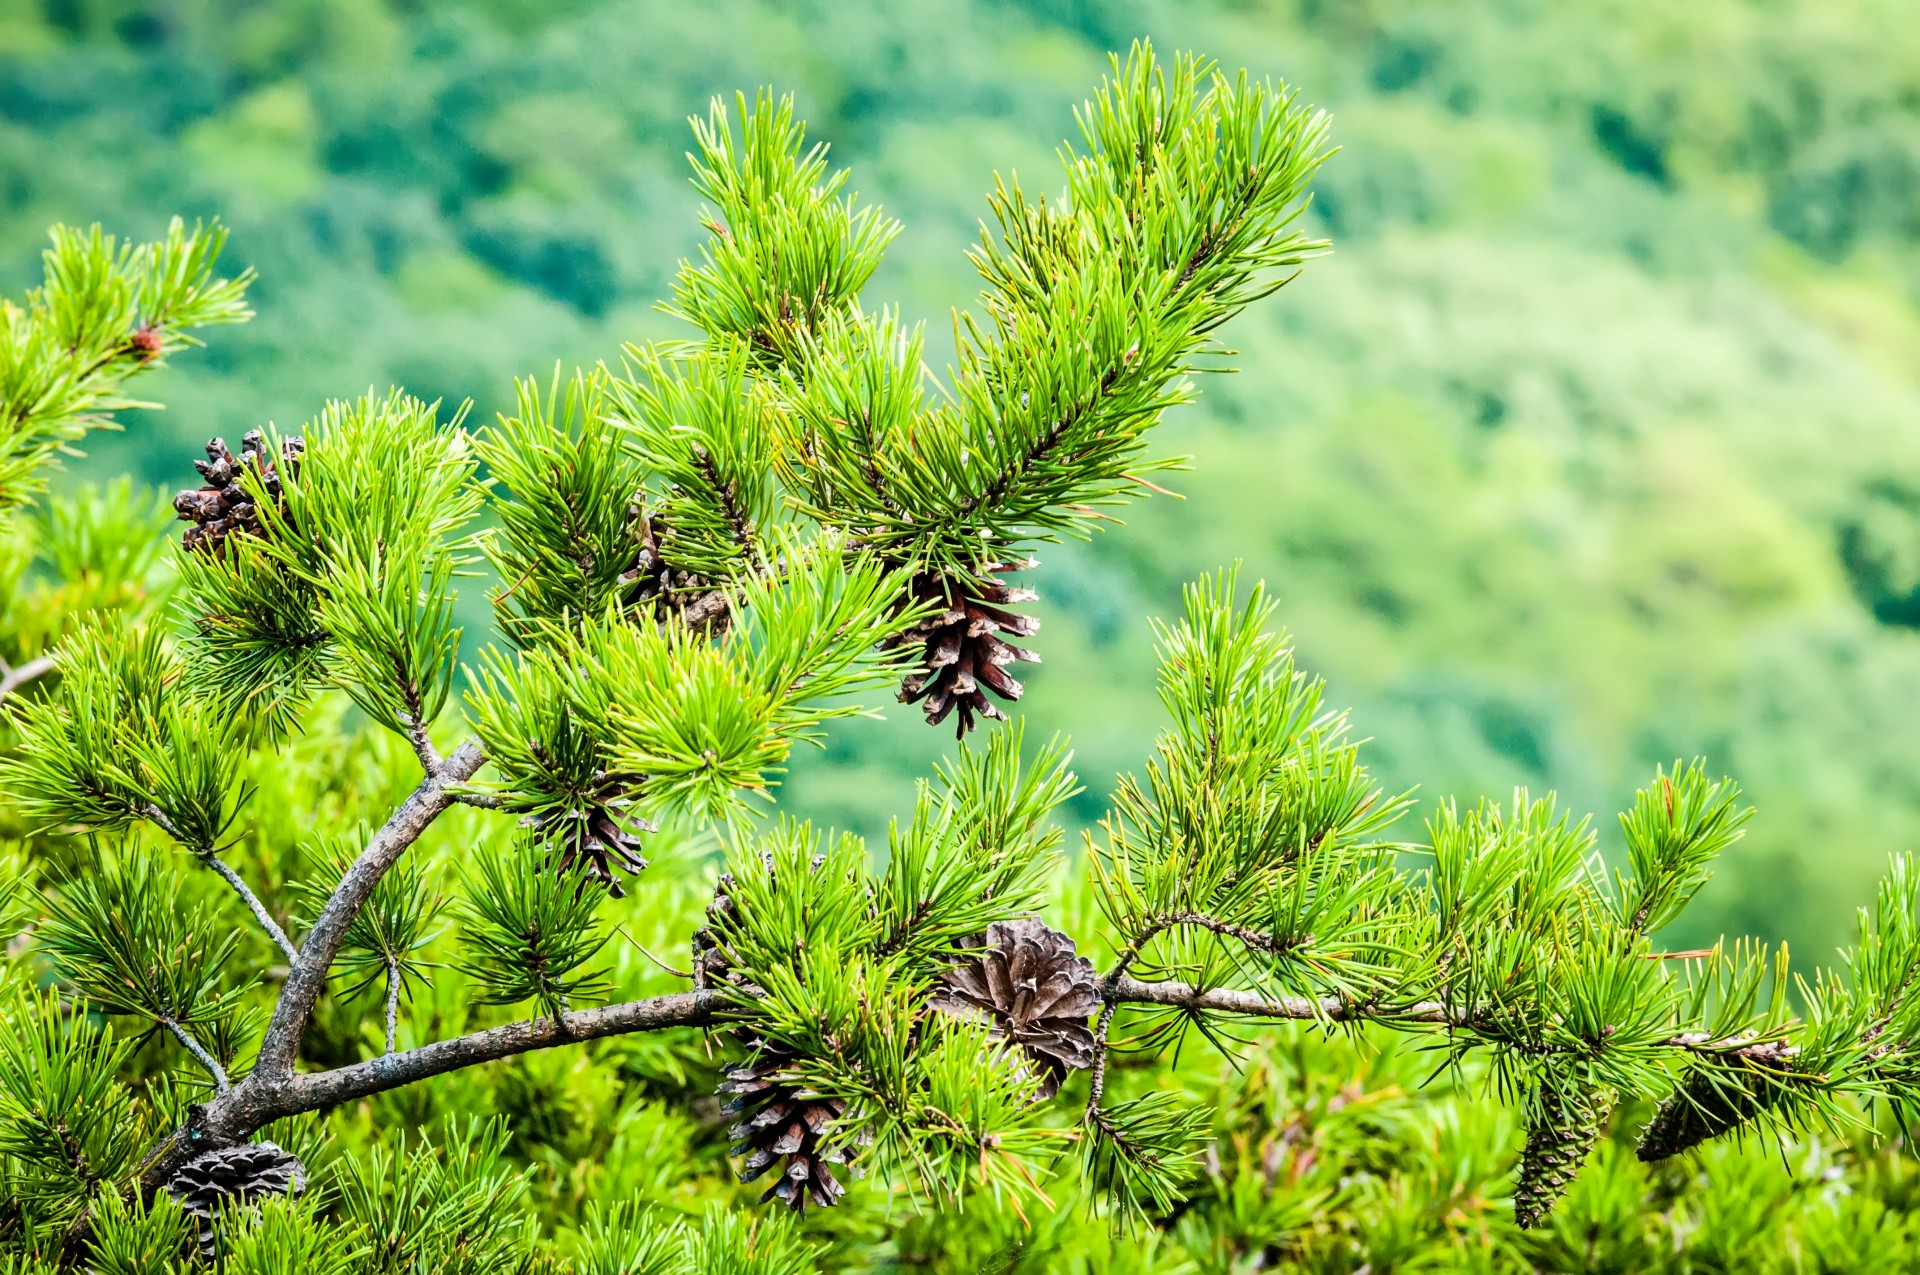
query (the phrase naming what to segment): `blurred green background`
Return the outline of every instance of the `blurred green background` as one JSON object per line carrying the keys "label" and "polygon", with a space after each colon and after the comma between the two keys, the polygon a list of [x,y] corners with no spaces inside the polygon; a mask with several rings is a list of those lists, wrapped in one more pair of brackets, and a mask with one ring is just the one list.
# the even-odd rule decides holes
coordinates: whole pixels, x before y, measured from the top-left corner
{"label": "blurred green background", "polygon": [[[228,261],[259,268],[258,319],[141,386],[170,407],[98,442],[67,482],[122,471],[177,489],[206,438],[308,419],[324,400],[394,383],[490,415],[511,400],[511,376],[617,356],[620,342],[677,334],[652,306],[701,234],[685,173],[686,119],[713,94],[769,84],[795,93],[815,135],[908,229],[868,296],[927,319],[936,343],[976,288],[964,257],[996,168],[1041,188],[1107,53],[1141,36],[1286,80],[1333,113],[1339,152],[1320,178],[1311,218],[1336,251],[1224,334],[1240,359],[1164,425],[1160,448],[1194,455],[1179,501],[1155,498],[1098,541],[1043,553],[1041,652],[1024,706],[1030,740],[1067,733],[1088,786],[1075,817],[1095,821],[1116,773],[1141,763],[1157,726],[1147,617],[1171,611],[1180,582],[1238,558],[1276,589],[1305,662],[1350,706],[1384,781],[1435,797],[1552,788],[1578,810],[1615,811],[1658,762],[1702,753],[1748,788],[1762,813],[1675,942],[1729,930],[1785,938],[1816,960],[1842,938],[1889,854],[1920,836],[1920,24],[1908,0],[1462,0],[1458,4],[1348,0],[1006,0],[0,0],[0,285],[27,287],[47,223],[62,219],[152,235],[170,214],[221,215],[235,230]],[[800,759],[785,801],[812,817],[876,833],[951,739],[904,710],[840,729],[826,754]]]}

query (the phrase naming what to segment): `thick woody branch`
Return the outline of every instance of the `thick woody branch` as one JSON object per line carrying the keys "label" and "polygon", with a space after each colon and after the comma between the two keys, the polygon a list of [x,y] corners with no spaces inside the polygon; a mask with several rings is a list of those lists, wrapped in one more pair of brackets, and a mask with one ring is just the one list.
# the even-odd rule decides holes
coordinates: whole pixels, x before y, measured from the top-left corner
{"label": "thick woody branch", "polygon": [[517,1022],[324,1072],[298,1075],[269,1091],[267,1102],[278,1109],[271,1118],[329,1107],[453,1071],[533,1051],[631,1033],[708,1025],[728,1001],[719,993],[707,991],[689,991]]}
{"label": "thick woody branch", "polygon": [[521,1021],[319,1073],[271,1077],[256,1068],[243,1083],[194,1111],[188,1123],[157,1146],[142,1170],[147,1190],[158,1190],[185,1159],[198,1150],[240,1141],[272,1120],[328,1108],[461,1069],[538,1050],[631,1033],[709,1025],[729,1004],[722,994],[710,991],[690,991]]}
{"label": "thick woody branch", "polygon": [[438,770],[428,776],[381,827],[342,878],[305,939],[280,994],[262,1044],[255,1070],[267,1084],[290,1077],[299,1045],[332,964],[350,926],[384,875],[434,820],[456,800],[454,787],[465,782],[485,763],[485,753],[478,741],[468,740],[446,758]]}

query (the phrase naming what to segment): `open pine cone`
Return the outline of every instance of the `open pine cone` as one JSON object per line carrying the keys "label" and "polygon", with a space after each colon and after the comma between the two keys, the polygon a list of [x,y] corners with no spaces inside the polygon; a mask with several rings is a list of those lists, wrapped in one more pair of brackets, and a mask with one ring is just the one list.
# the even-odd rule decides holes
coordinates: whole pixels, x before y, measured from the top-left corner
{"label": "open pine cone", "polygon": [[1033,601],[1038,596],[1030,589],[1010,586],[991,577],[1035,567],[1030,559],[985,565],[983,578],[967,581],[940,574],[922,574],[913,581],[914,601],[933,604],[940,609],[883,644],[890,648],[921,642],[924,671],[905,677],[898,697],[902,703],[922,702],[927,722],[937,725],[957,709],[956,738],[962,738],[976,726],[976,716],[1005,720],[1007,715],[987,699],[986,690],[1007,701],[1019,700],[1024,687],[1005,671],[1013,662],[1040,662],[1035,652],[1010,644],[999,635],[1030,636],[1040,627],[1037,617],[1005,611],[1007,605]]}
{"label": "open pine cone", "polygon": [[216,1256],[215,1218],[224,1206],[248,1203],[264,1196],[298,1194],[305,1190],[308,1175],[300,1160],[271,1141],[243,1144],[205,1152],[186,1162],[166,1184],[166,1189],[198,1223],[201,1256],[210,1261]]}
{"label": "open pine cone", "polygon": [[1742,1074],[1728,1075],[1725,1071],[1696,1066],[1687,1073],[1676,1090],[1659,1105],[1636,1146],[1639,1160],[1650,1163],[1679,1154],[1738,1127],[1786,1099],[1792,1082],[1790,1056],[1780,1046],[1778,1058],[1748,1058]]}
{"label": "open pine cone", "polygon": [[268,495],[277,502],[282,501],[282,473],[295,474],[306,445],[303,438],[296,436],[283,440],[279,462],[269,459],[263,432],[254,429],[243,437],[240,455],[234,455],[221,438],[214,438],[206,447],[208,460],[194,463],[207,485],[178,493],[173,503],[180,520],[193,522],[182,539],[185,549],[218,552],[230,533],[238,531],[257,536],[264,534],[254,497],[241,482],[243,473],[251,469]]}
{"label": "open pine cone", "polygon": [[944,970],[931,1004],[944,1012],[981,1017],[991,1023],[994,1035],[1018,1044],[1041,1076],[1041,1097],[1052,1097],[1068,1070],[1091,1067],[1096,1043],[1087,1021],[1102,1006],[1098,977],[1090,961],[1077,956],[1072,939],[1032,918],[993,924],[976,944],[980,955]]}
{"label": "open pine cone", "polygon": [[835,1205],[846,1190],[828,1166],[847,1164],[850,1149],[826,1144],[830,1123],[845,1112],[844,1100],[811,1095],[778,1077],[796,1058],[779,1047],[761,1043],[748,1063],[728,1069],[720,1086],[720,1093],[733,1095],[725,1110],[739,1118],[729,1131],[733,1154],[746,1156],[739,1174],[741,1182],[753,1182],[778,1166],[779,1178],[762,1194],[761,1201],[779,1200],[802,1215],[809,1203],[823,1207]]}
{"label": "open pine cone", "polygon": [[641,843],[639,833],[656,831],[655,825],[630,813],[632,802],[628,786],[602,770],[595,775],[596,787],[570,807],[546,811],[523,818],[520,825],[534,832],[558,857],[555,869],[563,876],[577,867],[583,875],[582,889],[588,879],[605,884],[612,898],[624,898],[624,890],[614,869],[636,876],[649,862],[639,854]]}
{"label": "open pine cone", "polygon": [[1542,1088],[1538,1112],[1529,1113],[1526,1142],[1523,1150],[1514,1193],[1515,1220],[1522,1230],[1538,1226],[1569,1188],[1594,1147],[1610,1103],[1608,1096],[1563,1083]]}

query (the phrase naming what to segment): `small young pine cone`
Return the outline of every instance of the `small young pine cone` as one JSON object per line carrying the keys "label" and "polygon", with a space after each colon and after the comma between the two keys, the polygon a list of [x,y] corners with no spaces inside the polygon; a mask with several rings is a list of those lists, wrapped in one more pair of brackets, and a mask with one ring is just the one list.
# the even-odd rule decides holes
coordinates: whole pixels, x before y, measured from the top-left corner
{"label": "small young pine cone", "polygon": [[282,475],[296,473],[306,442],[298,436],[283,440],[279,460],[269,460],[263,433],[256,429],[243,437],[241,451],[236,457],[218,437],[207,444],[207,460],[194,463],[207,485],[178,493],[173,504],[180,519],[194,524],[183,536],[183,546],[190,551],[218,552],[234,531],[260,537],[264,532],[255,498],[241,479],[244,474],[252,471],[269,500],[284,506]]}

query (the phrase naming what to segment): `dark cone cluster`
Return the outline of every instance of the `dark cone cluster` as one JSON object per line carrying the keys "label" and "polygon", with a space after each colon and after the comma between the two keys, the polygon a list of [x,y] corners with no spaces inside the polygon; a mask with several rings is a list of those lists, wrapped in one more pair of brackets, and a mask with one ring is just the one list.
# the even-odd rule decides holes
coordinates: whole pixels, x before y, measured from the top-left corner
{"label": "dark cone cluster", "polygon": [[205,447],[209,460],[194,463],[207,485],[178,493],[173,504],[180,519],[195,524],[184,533],[183,544],[187,550],[219,551],[229,534],[238,531],[257,536],[264,534],[253,494],[242,484],[243,473],[254,473],[266,495],[277,503],[282,501],[282,475],[295,474],[306,443],[298,436],[283,440],[279,460],[269,458],[263,432],[256,430],[245,434],[238,457],[228,449],[223,439],[216,438]]}
{"label": "dark cone cluster", "polygon": [[628,519],[635,545],[633,562],[619,578],[623,604],[629,608],[643,608],[659,619],[676,618],[707,637],[718,637],[728,629],[731,618],[726,593],[701,576],[667,564],[659,549],[660,529],[656,520],[649,518],[637,497],[629,504]]}
{"label": "dark cone cluster", "polygon": [[1778,1058],[1747,1059],[1739,1070],[1698,1066],[1689,1071],[1674,1092],[1660,1104],[1642,1134],[1636,1150],[1640,1160],[1651,1163],[1679,1154],[1735,1129],[1777,1105],[1789,1096],[1792,1086],[1789,1058],[1784,1053]]}
{"label": "dark cone cluster", "polygon": [[987,1019],[995,1035],[1019,1045],[1041,1076],[1041,1097],[1052,1097],[1069,1069],[1090,1068],[1095,1057],[1095,1039],[1087,1021],[1102,1006],[1098,976],[1089,960],[1077,956],[1072,939],[1033,919],[994,923],[976,944],[978,956],[944,970],[931,1004],[942,1011]]}
{"label": "dark cone cluster", "polygon": [[1024,687],[1007,672],[1008,665],[1018,662],[1039,663],[1038,654],[1007,642],[1003,635],[1026,637],[1038,631],[1038,618],[1005,610],[1006,606],[1033,601],[1037,596],[1032,590],[1010,586],[992,577],[1034,567],[1030,560],[988,564],[983,579],[957,580],[942,574],[917,576],[913,585],[913,600],[939,609],[887,642],[889,648],[921,644],[923,671],[905,677],[898,697],[902,702],[921,703],[928,722],[935,725],[956,714],[956,738],[974,729],[978,717],[1006,720],[1006,714],[988,699],[987,691],[1006,701],[1019,700]]}
{"label": "dark cone cluster", "polygon": [[231,1204],[244,1204],[266,1196],[298,1194],[306,1188],[306,1171],[301,1161],[272,1142],[249,1143],[206,1152],[186,1162],[167,1183],[166,1190],[198,1221],[200,1251],[209,1262],[217,1255],[214,1222],[221,1209]]}
{"label": "dark cone cluster", "polygon": [[761,1196],[762,1203],[777,1199],[801,1215],[810,1204],[827,1208],[837,1203],[846,1190],[829,1166],[847,1164],[849,1149],[828,1144],[827,1134],[832,1122],[844,1113],[845,1101],[811,1095],[779,1077],[796,1060],[791,1053],[763,1043],[748,1062],[727,1070],[719,1091],[732,1097],[725,1109],[738,1120],[729,1131],[733,1154],[746,1156],[739,1173],[741,1182],[754,1182],[773,1170],[779,1175]]}
{"label": "dark cone cluster", "polygon": [[1516,1223],[1523,1230],[1539,1225],[1572,1184],[1598,1139],[1600,1128],[1610,1104],[1604,1095],[1567,1086],[1549,1086],[1540,1093],[1539,1109],[1528,1114],[1526,1142],[1522,1154],[1513,1197]]}
{"label": "dark cone cluster", "polygon": [[534,832],[556,857],[555,868],[562,875],[578,870],[582,875],[582,889],[588,880],[604,883],[613,898],[625,897],[617,872],[636,875],[649,864],[640,854],[640,833],[657,831],[654,825],[632,814],[629,787],[603,771],[595,774],[596,789],[580,797],[574,804],[537,813],[522,820],[522,826]]}

